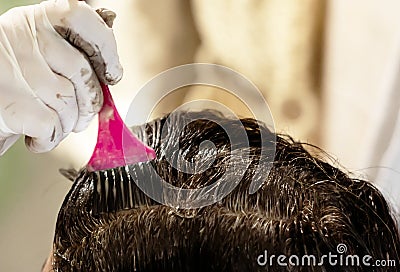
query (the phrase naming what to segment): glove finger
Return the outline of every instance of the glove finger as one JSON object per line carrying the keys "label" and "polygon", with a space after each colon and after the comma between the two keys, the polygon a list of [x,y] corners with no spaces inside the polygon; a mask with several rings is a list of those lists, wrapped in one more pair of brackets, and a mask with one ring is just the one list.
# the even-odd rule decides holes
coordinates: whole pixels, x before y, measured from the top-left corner
{"label": "glove finger", "polygon": [[26,88],[24,91],[18,90],[22,93],[15,94],[15,102],[2,111],[3,126],[7,128],[7,133],[20,134],[26,134],[26,144],[29,149],[34,152],[45,152],[51,150],[59,144],[63,137],[62,127],[57,113],[53,110],[45,105],[38,97],[34,96],[32,91]]}
{"label": "glove finger", "polygon": [[96,11],[107,25],[108,27],[112,28],[114,20],[115,20],[116,16],[115,12],[112,11],[105,8],[99,8],[101,9],[96,9]]}
{"label": "glove finger", "polygon": [[117,48],[113,31],[103,20],[101,16],[97,13],[88,5],[82,1],[70,0],[61,0],[56,3],[48,1],[44,2],[44,4],[49,21],[56,31],[73,45],[83,51],[88,57],[98,77],[103,82],[111,85],[117,83],[122,78],[122,69],[117,52]]}
{"label": "glove finger", "polygon": [[[45,109],[44,117],[37,127],[33,128],[26,125],[24,129],[25,139],[25,143],[28,149],[33,152],[38,153],[48,152],[53,149],[61,142],[65,135],[62,132],[61,124],[56,113],[50,109]],[[36,136],[30,136],[32,135],[38,135]],[[39,128],[41,131],[39,132]]]}
{"label": "glove finger", "polygon": [[93,117],[98,113],[102,106],[103,101],[103,97],[99,81],[89,62],[84,55],[56,33],[49,24],[44,21],[40,22],[38,17],[37,21],[45,31],[37,31],[39,49],[51,70],[71,81],[75,90],[74,97],[76,96],[77,107],[78,116],[73,128],[73,132],[79,132],[86,129]]}
{"label": "glove finger", "polygon": [[[31,69],[29,73],[25,75],[25,80],[40,100],[48,107],[55,111],[58,115],[62,128],[63,134],[69,134],[76,127],[78,120],[78,107],[77,100],[73,84],[65,77],[55,74],[47,65],[43,59],[35,62],[35,58],[33,54],[32,59],[33,63],[36,64],[34,69]],[[28,66],[25,62],[22,66]]]}

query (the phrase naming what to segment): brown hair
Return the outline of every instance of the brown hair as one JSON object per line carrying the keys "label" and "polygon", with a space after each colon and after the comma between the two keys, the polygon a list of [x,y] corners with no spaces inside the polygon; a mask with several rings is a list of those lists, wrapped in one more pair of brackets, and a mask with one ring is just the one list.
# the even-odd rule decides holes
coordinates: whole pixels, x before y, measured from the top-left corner
{"label": "brown hair", "polygon": [[[275,135],[252,119],[242,119],[241,124],[245,127],[250,147],[250,164],[241,182],[226,198],[210,206],[192,210],[180,210],[158,204],[142,192],[132,180],[141,179],[151,183],[155,177],[151,169],[155,169],[158,175],[173,185],[185,188],[197,188],[219,181],[229,160],[235,160],[235,149],[246,148],[242,146],[230,146],[228,137],[219,124],[236,125],[234,121],[213,112],[202,112],[198,113],[182,112],[175,114],[173,122],[166,122],[168,116],[133,129],[146,143],[156,150],[157,160],[114,170],[130,182],[132,207],[125,210],[119,199],[110,199],[102,204],[121,207],[113,212],[94,213],[100,207],[94,207],[96,191],[94,174],[83,169],[78,175],[59,212],[54,242],[54,271],[285,271],[367,271],[363,265],[342,266],[325,263],[320,266],[295,266],[279,267],[276,262],[261,266],[256,259],[265,252],[276,255],[314,255],[317,259],[330,253],[338,254],[338,244],[346,245],[346,255],[371,256],[375,260],[393,260],[399,266],[399,233],[387,203],[379,191],[369,182],[351,178],[339,169],[309,153],[302,144],[293,141],[290,137]],[[192,175],[180,172],[170,165],[164,155],[171,142],[180,141],[180,150],[187,160],[196,162],[199,144],[205,140],[212,141],[218,151],[210,168],[201,173]],[[264,130],[275,141],[276,153],[269,176],[260,176],[265,182],[255,194],[248,194],[248,188],[256,165],[260,165],[259,156],[261,147],[260,130]],[[188,125],[183,133],[176,133],[177,124],[192,116],[199,117]],[[374,267],[375,271],[397,271],[397,267]],[[168,137],[162,138],[160,128],[166,128]],[[203,157],[211,153],[203,152]]]}

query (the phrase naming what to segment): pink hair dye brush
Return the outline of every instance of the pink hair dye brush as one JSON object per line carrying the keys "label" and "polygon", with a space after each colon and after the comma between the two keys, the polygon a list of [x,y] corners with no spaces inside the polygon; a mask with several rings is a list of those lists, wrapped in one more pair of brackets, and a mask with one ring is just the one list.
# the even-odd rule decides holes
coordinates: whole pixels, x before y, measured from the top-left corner
{"label": "pink hair dye brush", "polygon": [[104,99],[103,106],[99,113],[98,120],[98,133],[96,146],[86,168],[91,172],[96,171],[100,171],[151,160],[156,157],[155,151],[140,141],[127,127],[121,118],[116,108],[110,92],[108,86],[101,83]]}
{"label": "pink hair dye brush", "polygon": [[140,162],[145,162],[156,158],[156,154],[154,150],[143,143],[127,128],[117,111],[113,100],[107,85],[101,84],[104,98],[103,106],[99,113],[98,120],[98,133],[96,146],[83,174],[79,179],[84,179],[93,184],[93,204],[92,213],[94,214],[115,212],[126,209],[130,209],[134,207],[134,196],[130,188],[135,184],[129,173],[129,167]]}
{"label": "pink hair dye brush", "polygon": [[[109,89],[107,85],[101,83],[104,101],[98,116],[98,134],[95,148],[85,170],[81,172],[83,174],[76,177],[75,181],[79,183],[84,180],[93,185],[93,206],[91,210],[93,214],[114,212],[125,209],[130,209],[134,207],[133,195],[131,187],[135,184],[129,172],[129,167],[141,162],[145,162],[156,158],[156,154],[154,150],[143,143],[129,130],[121,118],[116,108]],[[116,14],[105,9],[95,10],[111,29]],[[71,174],[67,171],[63,171],[64,175],[71,178]]]}

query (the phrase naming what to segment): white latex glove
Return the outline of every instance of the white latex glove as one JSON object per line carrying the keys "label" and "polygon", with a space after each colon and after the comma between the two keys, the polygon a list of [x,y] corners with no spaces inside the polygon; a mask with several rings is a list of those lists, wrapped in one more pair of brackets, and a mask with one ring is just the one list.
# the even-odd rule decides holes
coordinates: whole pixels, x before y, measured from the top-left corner
{"label": "white latex glove", "polygon": [[26,135],[25,142],[28,148],[34,152],[45,152],[54,148],[71,132],[83,131],[102,106],[103,98],[100,86],[99,79],[106,84],[116,84],[122,76],[122,68],[119,62],[114,35],[111,26],[115,14],[109,11],[94,11],[85,2],[74,0],[49,0],[37,5],[25,6],[12,9],[0,16],[0,156],[22,135]]}

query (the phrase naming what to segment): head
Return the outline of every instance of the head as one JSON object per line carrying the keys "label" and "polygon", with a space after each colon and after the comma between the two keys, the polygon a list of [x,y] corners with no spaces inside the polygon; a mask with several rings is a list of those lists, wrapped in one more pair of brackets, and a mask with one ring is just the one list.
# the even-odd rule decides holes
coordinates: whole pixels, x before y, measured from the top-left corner
{"label": "head", "polygon": [[[109,207],[95,207],[97,191],[94,182],[95,176],[84,169],[76,175],[74,182],[60,209],[56,226],[53,254],[53,266],[55,271],[283,271],[285,267],[280,266],[275,258],[270,262],[270,255],[300,256],[313,255],[318,261],[325,255],[334,254],[339,255],[337,246],[342,243],[347,247],[344,258],[348,255],[364,256],[369,255],[375,260],[394,260],[399,265],[400,242],[397,227],[385,199],[371,183],[361,180],[352,179],[342,171],[307,151],[302,144],[295,142],[289,136],[276,135],[252,119],[242,119],[240,123],[245,128],[250,147],[239,145],[231,146],[229,137],[222,127],[230,127],[234,129],[239,123],[214,112],[205,111],[199,113],[179,112],[169,118],[165,117],[135,128],[134,132],[158,153],[156,160],[116,169],[116,173],[130,180],[130,208],[125,210],[119,199],[109,198],[101,204]],[[248,147],[249,154],[245,172],[240,182],[228,196],[209,206],[188,210],[161,205],[142,192],[133,181],[139,180],[151,183],[159,176],[172,185],[182,188],[200,188],[216,182],[227,183],[234,173],[225,174],[228,164],[239,159],[236,151]],[[214,157],[210,166],[203,172],[192,174],[182,172],[172,166],[166,152],[175,142],[179,142],[180,152],[187,161],[200,164],[209,157]],[[262,144],[260,137],[261,130],[274,141],[276,152],[268,175],[255,177],[257,166],[264,164],[260,159]],[[333,265],[326,260],[322,266],[292,266],[286,258],[287,269],[291,271],[365,271],[365,266],[343,266]],[[254,178],[263,179],[263,185],[255,194],[249,194],[249,185]],[[206,140],[213,142],[213,151],[207,152],[207,147],[199,154],[199,145]],[[176,132],[177,125],[194,116],[196,120],[187,125],[184,131]],[[383,267],[381,271],[396,271],[396,267]],[[168,133],[161,133],[161,127]]]}

